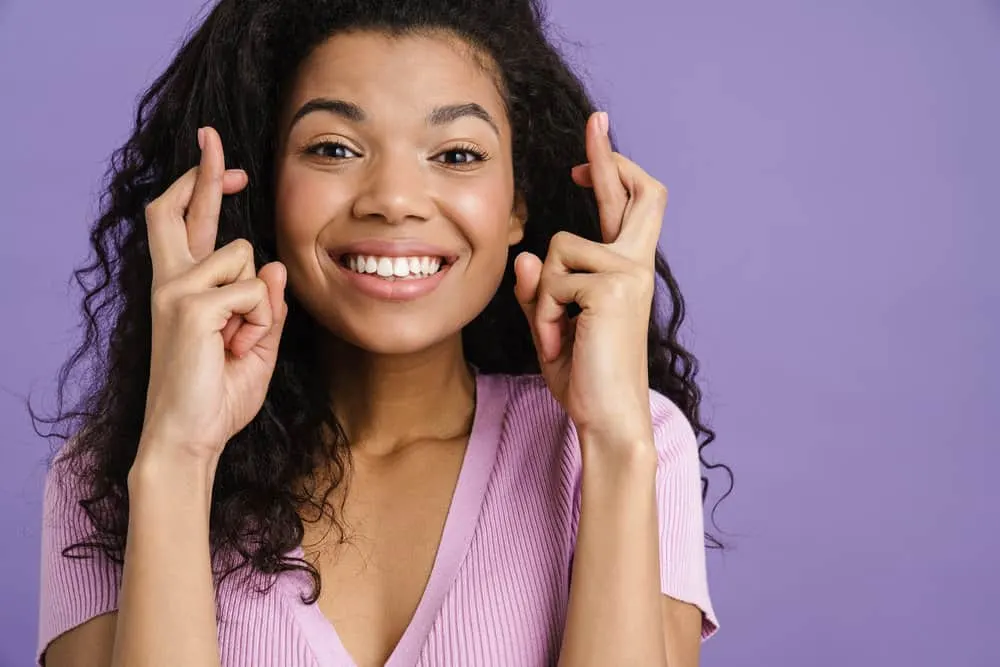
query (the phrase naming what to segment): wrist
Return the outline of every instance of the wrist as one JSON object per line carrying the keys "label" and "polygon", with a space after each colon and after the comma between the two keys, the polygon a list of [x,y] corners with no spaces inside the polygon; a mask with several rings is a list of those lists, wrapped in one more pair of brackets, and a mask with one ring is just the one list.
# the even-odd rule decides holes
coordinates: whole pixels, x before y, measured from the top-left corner
{"label": "wrist", "polygon": [[585,422],[576,424],[579,442],[583,448],[605,451],[625,459],[642,456],[644,452],[655,452],[652,417],[647,405],[644,409],[640,408],[621,410],[612,418]]}
{"label": "wrist", "polygon": [[128,475],[127,481],[129,493],[165,491],[174,496],[186,495],[195,498],[205,498],[209,500],[219,459],[192,456],[183,448],[169,446],[169,443],[153,443],[143,438]]}
{"label": "wrist", "polygon": [[582,461],[584,472],[596,471],[603,475],[621,476],[626,478],[635,479],[637,475],[655,474],[657,462],[657,455],[652,435],[637,434],[629,437],[609,437],[605,435],[584,432],[579,434]]}

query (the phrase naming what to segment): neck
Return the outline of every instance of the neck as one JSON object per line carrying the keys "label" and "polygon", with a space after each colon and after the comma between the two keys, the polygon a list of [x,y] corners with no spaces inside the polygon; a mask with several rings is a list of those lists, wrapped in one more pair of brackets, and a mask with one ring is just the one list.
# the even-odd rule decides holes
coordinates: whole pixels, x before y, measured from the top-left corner
{"label": "neck", "polygon": [[326,361],[333,365],[331,393],[335,412],[354,450],[377,455],[391,454],[415,442],[433,440],[449,440],[469,434],[474,410],[475,379],[465,360],[460,334],[431,348],[410,354],[400,355],[373,354],[337,339],[328,343]]}

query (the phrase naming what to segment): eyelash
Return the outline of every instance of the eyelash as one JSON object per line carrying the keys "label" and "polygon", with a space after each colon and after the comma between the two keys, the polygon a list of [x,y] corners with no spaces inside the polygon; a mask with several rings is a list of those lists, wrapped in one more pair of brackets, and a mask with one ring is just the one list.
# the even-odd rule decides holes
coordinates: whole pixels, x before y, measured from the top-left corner
{"label": "eyelash", "polygon": [[[459,167],[459,168],[477,161],[482,162],[491,159],[489,153],[475,146],[467,144],[461,144],[440,152],[437,156],[458,153],[466,153],[474,156],[475,160],[465,162],[451,163],[444,163],[450,166]],[[341,142],[329,141],[322,141],[309,146],[303,152],[327,160],[335,161],[347,158],[325,156],[320,154],[321,149],[328,147],[343,148],[351,152],[351,149]]]}

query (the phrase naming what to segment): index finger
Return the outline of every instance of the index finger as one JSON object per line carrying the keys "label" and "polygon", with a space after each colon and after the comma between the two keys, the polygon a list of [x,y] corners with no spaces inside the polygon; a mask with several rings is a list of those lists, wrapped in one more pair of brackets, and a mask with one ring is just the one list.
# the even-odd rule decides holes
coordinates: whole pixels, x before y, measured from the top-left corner
{"label": "index finger", "polygon": [[665,186],[644,171],[636,164],[625,157],[617,162],[623,181],[630,183],[631,200],[629,209],[623,220],[620,234],[612,245],[622,254],[638,261],[645,262],[654,257],[659,240],[667,199],[667,190]]}
{"label": "index finger", "polygon": [[[145,212],[149,249],[153,268],[154,278],[161,281],[169,279],[196,263],[190,249],[188,224],[185,219],[198,179],[200,167],[193,167],[176,179],[162,194],[147,205]],[[224,193],[236,192],[246,186],[247,176],[243,170],[235,169],[224,172]]]}
{"label": "index finger", "polygon": [[179,273],[193,262],[189,249],[184,214],[194,189],[197,176],[197,168],[191,168],[176,180],[158,197],[146,207],[145,212],[149,248],[152,264],[154,281],[168,280]]}

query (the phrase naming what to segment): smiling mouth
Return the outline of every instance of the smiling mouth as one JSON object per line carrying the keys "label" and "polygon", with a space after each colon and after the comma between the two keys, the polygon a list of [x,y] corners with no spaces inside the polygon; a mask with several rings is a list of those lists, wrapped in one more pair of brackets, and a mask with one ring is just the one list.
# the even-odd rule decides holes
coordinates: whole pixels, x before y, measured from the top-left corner
{"label": "smiling mouth", "polygon": [[448,258],[436,256],[422,256],[392,257],[349,253],[340,256],[337,260],[340,265],[353,273],[375,277],[391,282],[397,281],[418,280],[431,277],[448,268],[453,262]]}

